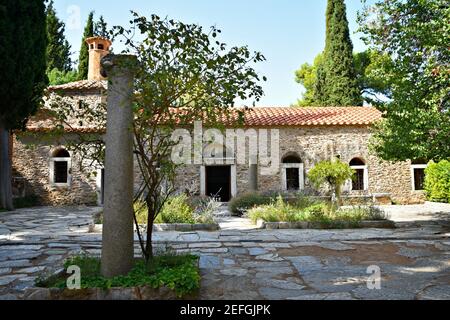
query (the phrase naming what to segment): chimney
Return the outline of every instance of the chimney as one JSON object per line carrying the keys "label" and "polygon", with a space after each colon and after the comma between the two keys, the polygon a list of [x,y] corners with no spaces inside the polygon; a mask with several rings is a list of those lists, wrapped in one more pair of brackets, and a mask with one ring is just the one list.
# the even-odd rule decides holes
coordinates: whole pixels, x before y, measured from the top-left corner
{"label": "chimney", "polygon": [[93,37],[85,39],[88,45],[89,49],[89,57],[88,76],[88,80],[105,80],[106,78],[101,75],[101,66],[100,62],[102,58],[108,54],[112,43],[110,40],[102,37]]}

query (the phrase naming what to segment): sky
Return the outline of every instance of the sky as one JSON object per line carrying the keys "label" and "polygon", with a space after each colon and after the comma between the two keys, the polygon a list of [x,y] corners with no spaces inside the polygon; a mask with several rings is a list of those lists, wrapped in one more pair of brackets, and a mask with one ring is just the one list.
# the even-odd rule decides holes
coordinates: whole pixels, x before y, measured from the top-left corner
{"label": "sky", "polygon": [[[262,82],[265,94],[257,106],[287,106],[296,102],[301,97],[302,87],[295,82],[295,71],[305,62],[312,63],[315,56],[323,50],[325,43],[325,16],[327,0],[127,0],[54,0],[58,17],[66,23],[66,36],[72,47],[73,57],[77,59],[84,27],[90,11],[95,11],[95,19],[102,14],[110,27],[114,25],[128,26],[131,16],[130,9],[142,15],[155,14],[188,23],[200,24],[206,28],[214,25],[221,29],[220,41],[227,43],[229,46],[246,45],[253,51],[260,51],[268,60],[254,66],[259,74],[268,78],[267,82]],[[365,47],[358,34],[357,13],[363,6],[360,0],[346,0],[350,31],[355,51],[363,51]],[[120,51],[121,47],[113,46],[116,52]],[[369,5],[376,0],[368,0]]]}

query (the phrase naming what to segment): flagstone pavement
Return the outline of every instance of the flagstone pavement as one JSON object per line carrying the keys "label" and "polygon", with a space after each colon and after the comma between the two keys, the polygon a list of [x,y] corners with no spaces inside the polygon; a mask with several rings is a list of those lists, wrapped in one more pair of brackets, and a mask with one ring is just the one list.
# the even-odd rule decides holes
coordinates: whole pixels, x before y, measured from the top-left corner
{"label": "flagstone pavement", "polygon": [[[156,232],[154,239],[158,247],[169,247],[179,252],[191,252],[200,256],[200,265],[202,276],[200,299],[242,300],[263,299],[319,300],[376,299],[410,300],[417,299],[450,299],[450,205],[428,204],[420,206],[395,206],[385,208],[400,228],[392,230],[383,229],[333,230],[256,230],[247,220],[224,215],[219,219],[222,230],[215,232]],[[89,233],[92,215],[102,209],[88,207],[66,208],[44,207],[18,210],[12,213],[0,213],[0,300],[20,299],[25,289],[33,286],[36,278],[59,269],[67,256],[84,252],[99,256],[101,249],[101,233]],[[369,289],[372,273],[378,267],[381,273],[381,289]],[[140,250],[136,244],[136,256]]]}

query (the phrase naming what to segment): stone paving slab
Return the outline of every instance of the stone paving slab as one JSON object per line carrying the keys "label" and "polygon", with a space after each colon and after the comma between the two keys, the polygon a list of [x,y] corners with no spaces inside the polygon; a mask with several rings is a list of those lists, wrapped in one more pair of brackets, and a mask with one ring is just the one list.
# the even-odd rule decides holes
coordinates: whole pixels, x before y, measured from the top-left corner
{"label": "stone paving slab", "polygon": [[[202,276],[201,299],[243,300],[250,299],[333,300],[362,299],[448,299],[450,278],[450,230],[444,225],[437,224],[429,225],[425,224],[419,228],[404,228],[395,230],[375,229],[345,230],[275,230],[231,229],[212,232],[157,232],[154,239],[157,247],[170,247],[181,253],[188,252],[199,255]],[[0,300],[20,299],[25,289],[33,286],[36,278],[60,268],[66,256],[84,252],[100,256],[101,250],[101,233],[88,233],[89,221],[98,208],[39,208],[20,211],[13,214],[0,214],[1,230],[9,229],[8,236],[0,232]],[[368,276],[367,267],[377,264],[381,269],[381,290],[368,290],[367,285]],[[136,242],[135,253],[139,256],[139,247]]]}

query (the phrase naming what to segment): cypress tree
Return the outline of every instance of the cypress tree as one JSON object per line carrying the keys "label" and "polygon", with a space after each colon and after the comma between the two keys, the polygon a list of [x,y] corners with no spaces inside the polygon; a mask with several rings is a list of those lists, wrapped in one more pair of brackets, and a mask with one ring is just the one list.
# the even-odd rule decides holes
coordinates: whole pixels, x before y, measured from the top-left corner
{"label": "cypress tree", "polygon": [[48,5],[46,12],[47,34],[48,39],[47,52],[47,67],[48,73],[54,69],[65,72],[71,71],[72,67],[72,64],[70,56],[70,46],[64,35],[65,31],[65,24],[57,18],[56,12],[54,8],[54,4],[53,0],[51,0]]}
{"label": "cypress tree", "polygon": [[23,128],[29,116],[36,112],[42,101],[43,91],[47,85],[46,70],[46,56],[47,40],[45,7],[44,0],[1,0],[0,5],[0,98],[0,208],[13,209],[12,198],[11,173],[11,160],[9,154],[9,130]]}
{"label": "cypress tree", "polygon": [[87,23],[85,27],[81,45],[79,57],[78,75],[80,80],[84,80],[87,79],[88,75],[89,55],[89,50],[88,46],[85,41],[88,38],[94,36],[94,22],[93,18],[94,14],[93,12],[90,12]]}
{"label": "cypress tree", "polygon": [[103,16],[100,16],[99,20],[95,25],[95,35],[101,37],[108,38],[107,24],[104,19]]}
{"label": "cypress tree", "polygon": [[346,6],[343,0],[328,0],[328,4],[326,16],[326,44],[323,56],[323,62],[319,67],[317,71],[317,78],[315,94],[315,99],[321,106],[339,106],[362,105],[362,97],[356,78],[353,53],[353,45],[350,38],[348,22],[346,15]]}

